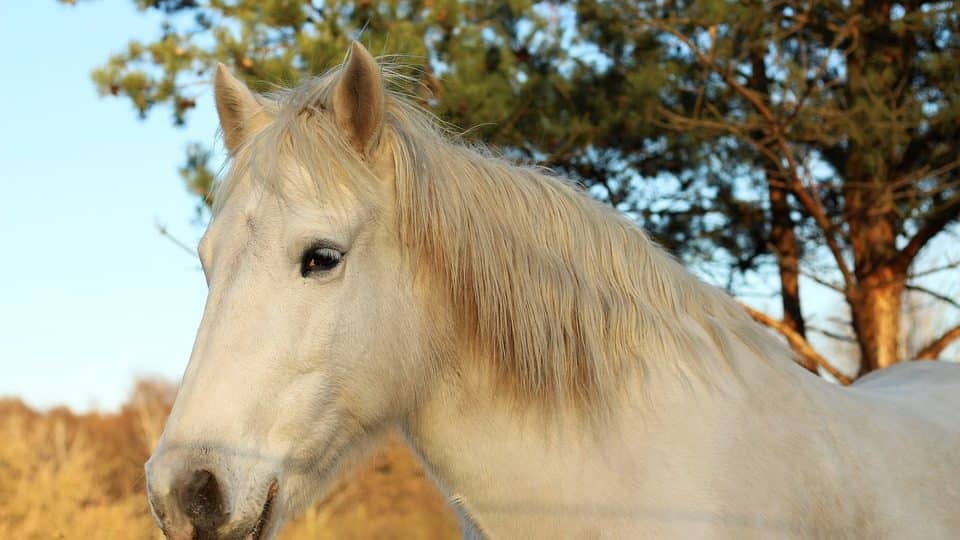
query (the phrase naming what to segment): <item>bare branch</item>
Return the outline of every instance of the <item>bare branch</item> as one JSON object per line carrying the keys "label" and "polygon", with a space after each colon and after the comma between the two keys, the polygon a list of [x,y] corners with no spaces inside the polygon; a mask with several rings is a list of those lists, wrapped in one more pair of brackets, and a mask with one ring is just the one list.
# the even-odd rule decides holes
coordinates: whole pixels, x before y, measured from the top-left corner
{"label": "bare branch", "polygon": [[818,366],[831,375],[839,382],[844,385],[851,385],[852,379],[833,366],[814,349],[805,338],[781,321],[775,319],[764,313],[745,305],[740,304],[754,320],[776,331],[785,337],[795,352],[803,357],[804,361]]}
{"label": "bare branch", "polygon": [[910,279],[914,279],[925,276],[930,275],[944,271],[949,270],[960,268],[960,260],[952,261],[944,265],[912,273],[907,277]]}
{"label": "bare branch", "polygon": [[182,241],[169,232],[165,225],[164,225],[156,221],[155,226],[159,234],[174,243],[179,248],[195,258],[197,257],[197,252],[195,248],[191,248],[188,244]]}
{"label": "bare branch", "polygon": [[921,349],[915,356],[915,360],[936,360],[942,351],[948,347],[952,342],[960,338],[960,324],[950,329]]}
{"label": "bare branch", "polygon": [[944,229],[949,223],[957,218],[960,211],[960,197],[957,197],[952,203],[933,216],[929,217],[907,244],[900,252],[899,259],[904,268],[908,268],[915,258],[927,243],[930,240]]}
{"label": "bare branch", "polygon": [[808,324],[806,328],[809,330],[816,332],[832,339],[849,343],[857,343],[856,339],[842,334],[839,334],[829,330],[813,326]]}
{"label": "bare branch", "polygon": [[827,316],[827,320],[835,324],[846,326],[852,326],[853,323],[852,320],[846,319],[836,316]]}
{"label": "bare branch", "polygon": [[834,283],[818,276],[814,273],[803,270],[801,270],[801,275],[808,278],[817,283],[832,290],[841,294],[845,294],[844,288],[840,285]]}
{"label": "bare branch", "polygon": [[[935,178],[946,174],[955,169],[960,168],[960,159],[956,159],[934,170],[930,170],[929,166],[922,167],[890,183],[889,186],[893,189],[897,190],[914,185],[918,181],[925,178]],[[928,197],[936,193],[956,188],[960,183],[956,181],[946,181],[939,184],[935,189],[923,191],[923,196]],[[876,187],[871,183],[866,182],[847,182],[847,184],[857,187],[872,188]]]}
{"label": "bare branch", "polygon": [[[797,199],[814,219],[823,234],[824,240],[833,257],[842,276],[845,285],[844,294],[848,294],[856,288],[856,281],[845,259],[841,248],[834,234],[834,227],[826,213],[825,207],[814,185],[808,190],[794,172],[792,177],[791,191]],[[787,149],[785,139],[781,136],[779,141],[785,152]],[[791,170],[796,172],[796,164],[791,157],[787,158],[791,161]]]}
{"label": "bare branch", "polygon": [[913,291],[921,292],[946,303],[960,310],[960,303],[953,299],[947,296],[937,292],[918,285],[908,284],[906,288]]}

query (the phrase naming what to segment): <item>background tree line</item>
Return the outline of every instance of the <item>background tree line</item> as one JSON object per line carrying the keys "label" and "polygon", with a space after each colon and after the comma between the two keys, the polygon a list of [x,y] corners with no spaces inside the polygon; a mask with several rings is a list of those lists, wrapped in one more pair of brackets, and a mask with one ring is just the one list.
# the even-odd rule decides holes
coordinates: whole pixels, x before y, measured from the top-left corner
{"label": "background tree line", "polygon": [[[100,92],[129,100],[142,116],[164,107],[177,125],[187,121],[217,62],[225,62],[255,90],[268,92],[339,63],[350,41],[358,37],[375,53],[403,53],[394,60],[410,68],[417,98],[446,122],[469,129],[463,136],[499,146],[511,157],[542,164],[581,181],[593,195],[629,215],[692,267],[735,294],[747,294],[758,279],[778,278],[781,318],[746,307],[754,318],[783,334],[807,369],[826,372],[845,383],[865,373],[913,357],[933,360],[960,335],[960,325],[947,328],[915,350],[905,350],[902,337],[904,297],[909,289],[958,310],[958,301],[915,281],[924,275],[956,275],[960,260],[917,269],[918,255],[939,235],[954,234],[960,208],[960,1],[632,1],[480,2],[461,0],[300,1],[286,0],[134,0],[141,10],[163,14],[161,34],[155,41],[132,41],[92,73]],[[810,325],[801,300],[801,276],[835,291],[850,309],[845,336]],[[861,361],[857,373],[842,373],[809,343],[811,330],[855,341]],[[192,143],[180,172],[189,187],[205,204],[214,181],[210,148]]]}

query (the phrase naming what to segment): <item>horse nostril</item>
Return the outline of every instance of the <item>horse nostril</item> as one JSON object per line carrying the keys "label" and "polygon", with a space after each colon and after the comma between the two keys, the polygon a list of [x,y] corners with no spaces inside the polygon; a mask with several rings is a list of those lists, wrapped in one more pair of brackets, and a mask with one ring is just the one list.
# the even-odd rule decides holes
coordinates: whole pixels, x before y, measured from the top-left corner
{"label": "horse nostril", "polygon": [[224,511],[222,497],[216,477],[210,472],[206,470],[196,470],[182,483],[178,498],[181,509],[194,526],[198,533],[213,532],[227,521],[227,515]]}

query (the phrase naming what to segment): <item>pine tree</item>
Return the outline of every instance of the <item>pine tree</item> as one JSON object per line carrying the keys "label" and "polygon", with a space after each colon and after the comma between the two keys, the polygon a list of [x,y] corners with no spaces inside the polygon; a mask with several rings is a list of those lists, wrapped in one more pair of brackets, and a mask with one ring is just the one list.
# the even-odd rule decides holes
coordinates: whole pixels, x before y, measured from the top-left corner
{"label": "pine tree", "polygon": [[[781,279],[782,321],[752,310],[753,317],[783,333],[808,369],[822,368],[845,380],[809,343],[799,287],[801,272],[836,289],[849,305],[863,373],[903,360],[899,355],[900,304],[918,253],[960,215],[960,148],[957,127],[960,116],[960,2],[639,1],[512,2],[412,1],[300,2],[289,0],[138,0],[140,9],[164,13],[162,37],[149,43],[133,42],[93,72],[94,81],[103,93],[128,98],[143,116],[161,106],[171,108],[175,124],[185,122],[216,61],[225,62],[254,89],[265,93],[338,63],[351,40],[359,37],[375,53],[403,53],[421,102],[453,125],[470,128],[464,136],[502,147],[512,157],[541,163],[582,181],[592,194],[633,217],[681,257],[737,293],[750,273],[771,271]],[[213,180],[207,147],[192,144],[181,171],[191,190],[207,201]],[[951,329],[918,352],[932,358],[960,334],[960,327]]]}

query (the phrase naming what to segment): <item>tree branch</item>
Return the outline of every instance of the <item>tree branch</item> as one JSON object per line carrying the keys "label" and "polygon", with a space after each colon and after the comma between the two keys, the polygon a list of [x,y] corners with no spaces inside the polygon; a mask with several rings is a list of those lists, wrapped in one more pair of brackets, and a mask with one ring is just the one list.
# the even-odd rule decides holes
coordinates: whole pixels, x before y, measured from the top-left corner
{"label": "tree branch", "polygon": [[810,325],[807,325],[807,329],[821,334],[832,339],[849,343],[857,343],[857,339],[845,335],[839,334],[829,330]]}
{"label": "tree branch", "polygon": [[804,360],[818,366],[831,375],[841,384],[848,385],[852,383],[852,379],[833,366],[824,358],[798,333],[781,321],[775,319],[764,313],[745,305],[740,304],[754,320],[776,331],[785,337],[795,352],[802,356]]}
{"label": "tree branch", "polygon": [[925,221],[916,234],[912,237],[904,248],[900,252],[898,259],[903,268],[908,268],[915,258],[927,243],[930,240],[939,233],[952,221],[957,218],[960,211],[960,197],[957,197],[953,203]]}
{"label": "tree branch", "polygon": [[952,342],[960,338],[960,324],[950,329],[921,349],[915,356],[915,360],[936,360],[942,351],[948,347]]}
{"label": "tree branch", "polygon": [[823,278],[818,276],[812,272],[801,270],[800,274],[815,282],[840,294],[846,294],[843,287]]}
{"label": "tree branch", "polygon": [[937,292],[918,285],[908,284],[906,288],[913,291],[921,292],[946,303],[960,310],[960,303],[953,299],[947,296]]}
{"label": "tree branch", "polygon": [[960,258],[956,261],[951,261],[944,265],[923,270],[911,273],[908,277],[910,279],[914,279],[925,276],[930,275],[948,270],[951,270],[960,267]]}
{"label": "tree branch", "polygon": [[165,225],[164,225],[156,221],[155,226],[159,234],[169,240],[182,250],[193,257],[197,259],[197,253],[196,249],[192,248],[184,242],[169,232]]}

